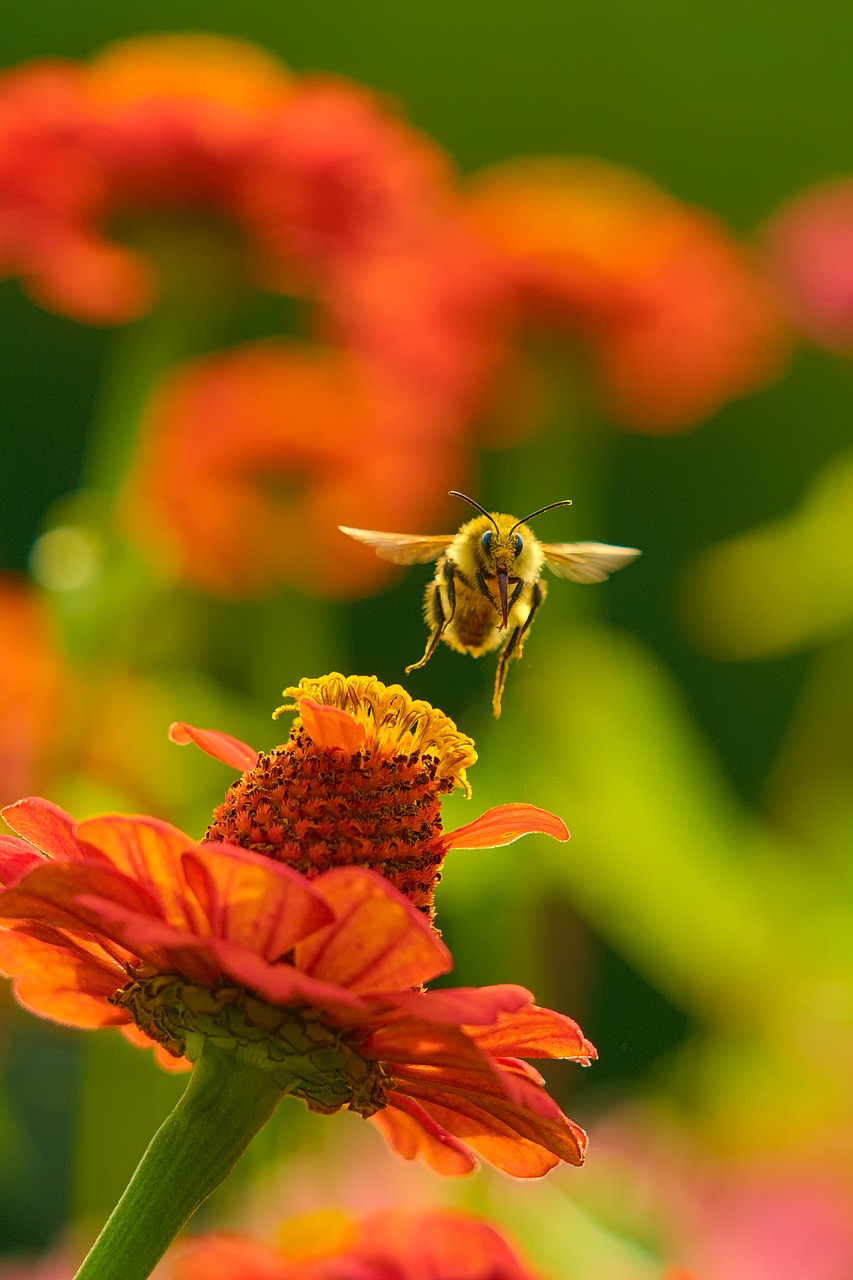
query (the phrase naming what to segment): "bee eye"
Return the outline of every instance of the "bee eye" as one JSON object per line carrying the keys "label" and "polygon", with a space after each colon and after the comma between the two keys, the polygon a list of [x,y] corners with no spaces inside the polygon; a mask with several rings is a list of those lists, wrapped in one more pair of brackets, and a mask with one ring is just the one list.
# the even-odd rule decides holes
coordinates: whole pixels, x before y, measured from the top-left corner
{"label": "bee eye", "polygon": [[515,552],[516,556],[520,555],[523,548],[523,540],[520,534],[515,534],[514,540]]}
{"label": "bee eye", "polygon": [[482,536],[481,543],[487,554],[491,552],[492,532],[488,529]]}

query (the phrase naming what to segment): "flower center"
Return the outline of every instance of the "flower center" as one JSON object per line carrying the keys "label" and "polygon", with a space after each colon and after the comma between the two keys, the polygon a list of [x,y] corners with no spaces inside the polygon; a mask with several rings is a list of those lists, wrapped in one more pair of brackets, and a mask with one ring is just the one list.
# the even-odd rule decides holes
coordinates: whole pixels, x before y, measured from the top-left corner
{"label": "flower center", "polygon": [[345,1106],[367,1117],[385,1107],[387,1075],[379,1064],[360,1057],[356,1032],[341,1032],[323,1024],[320,1010],[278,1008],[261,1001],[237,986],[223,986],[213,989],[196,985],[177,975],[157,975],[133,980],[111,997],[110,1004],[126,1009],[140,1029],[174,1056],[197,1057],[200,1039],[211,1039],[232,1047],[239,1056],[276,1074],[283,1096],[299,1096],[312,1111],[330,1115]]}
{"label": "flower center", "polygon": [[256,765],[232,785],[207,830],[205,839],[228,841],[283,862],[309,877],[342,865],[360,865],[380,873],[432,920],[434,892],[448,846],[441,827],[440,799],[458,785],[468,791],[464,768],[476,759],[472,741],[458,731],[451,720],[425,703],[415,701],[399,686],[386,687],[372,677],[344,677],[336,674],[317,680],[306,680],[284,692],[297,698],[300,712],[287,743],[260,756]]}

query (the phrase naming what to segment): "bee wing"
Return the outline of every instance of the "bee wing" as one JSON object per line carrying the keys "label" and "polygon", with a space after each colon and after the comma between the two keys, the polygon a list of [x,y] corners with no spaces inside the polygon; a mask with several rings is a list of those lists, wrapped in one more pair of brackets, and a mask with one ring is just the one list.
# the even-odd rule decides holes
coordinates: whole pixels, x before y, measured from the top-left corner
{"label": "bee wing", "polygon": [[581,583],[597,583],[606,580],[610,574],[632,562],[642,552],[635,548],[616,546],[594,542],[541,544],[546,565],[555,575]]}
{"label": "bee wing", "polygon": [[373,548],[379,557],[400,565],[426,563],[437,560],[451,545],[454,535],[408,535],[338,526],[343,533]]}

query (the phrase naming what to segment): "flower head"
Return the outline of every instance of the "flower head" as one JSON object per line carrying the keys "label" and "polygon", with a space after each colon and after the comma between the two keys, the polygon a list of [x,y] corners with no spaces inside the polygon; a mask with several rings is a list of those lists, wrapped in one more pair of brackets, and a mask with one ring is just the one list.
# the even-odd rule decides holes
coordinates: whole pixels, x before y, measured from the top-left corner
{"label": "flower head", "polygon": [[295,699],[274,714],[299,710],[287,743],[261,755],[226,735],[178,723],[170,731],[177,742],[193,741],[216,758],[243,771],[215,813],[206,839],[227,841],[287,864],[309,877],[341,865],[367,866],[383,875],[432,919],[433,894],[449,849],[490,847],[511,842],[527,832],[544,832],[564,841],[569,835],[561,819],[530,804],[501,805],[451,834],[442,831],[439,799],[457,787],[470,794],[466,771],[477,759],[473,741],[440,711],[412,697],[399,685],[386,686],[375,678],[332,674],[285,689],[285,696]]}
{"label": "flower head", "polygon": [[596,1053],[572,1020],[534,1005],[531,993],[515,985],[423,991],[423,984],[451,968],[451,956],[425,918],[383,878],[359,866],[340,866],[309,879],[270,857],[223,842],[197,842],[155,818],[108,816],[77,823],[46,800],[29,799],[4,810],[4,817],[18,837],[0,837],[0,916],[9,926],[0,932],[0,968],[14,978],[18,1000],[37,1014],[78,1027],[117,1026],[136,1044],[156,1047],[159,1062],[179,1068],[199,1059],[208,1042],[271,1074],[276,1088],[327,1114],[345,1107],[375,1121],[393,1147],[406,1158],[421,1156],[438,1171],[457,1175],[475,1167],[475,1152],[515,1176],[539,1176],[559,1162],[582,1163],[586,1135],[549,1099],[540,1076],[520,1057],[564,1057],[586,1064]]}
{"label": "flower head", "polygon": [[501,254],[516,322],[572,334],[590,353],[606,408],[629,429],[658,432],[680,429],[706,416],[725,400],[757,387],[776,373],[784,346],[782,325],[771,291],[726,228],[708,213],[685,206],[636,173],[601,161],[547,156],[506,162],[474,177],[464,201],[467,221]]}
{"label": "flower head", "polygon": [[151,399],[143,417],[141,450],[129,484],[125,520],[133,541],[170,576],[224,596],[239,597],[267,591],[285,582],[311,593],[353,598],[379,586],[391,576],[390,567],[365,555],[337,530],[340,523],[402,527],[432,521],[436,495],[452,476],[465,475],[468,464],[463,444],[424,436],[410,408],[398,396],[383,392],[351,354],[326,347],[270,341],[253,343],[181,365],[170,373]]}
{"label": "flower head", "polygon": [[387,1208],[355,1220],[342,1213],[317,1213],[282,1224],[276,1248],[235,1234],[214,1234],[189,1241],[183,1248],[171,1274],[173,1280],[231,1280],[238,1273],[242,1280],[386,1280],[391,1275],[397,1280],[534,1280],[533,1272],[523,1264],[505,1238],[491,1224],[466,1213],[443,1209],[418,1212]]}

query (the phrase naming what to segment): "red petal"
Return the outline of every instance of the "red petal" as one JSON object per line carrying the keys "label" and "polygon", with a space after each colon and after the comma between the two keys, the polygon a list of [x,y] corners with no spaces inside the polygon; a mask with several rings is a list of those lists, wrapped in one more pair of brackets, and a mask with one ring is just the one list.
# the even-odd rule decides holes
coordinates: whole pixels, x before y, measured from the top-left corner
{"label": "red petal", "polygon": [[213,758],[236,769],[242,773],[254,768],[259,758],[259,753],[243,742],[225,733],[215,730],[200,729],[182,722],[174,722],[169,729],[169,738],[180,746],[193,742]]}
{"label": "red petal", "polygon": [[44,857],[35,851],[26,843],[15,837],[0,835],[0,885],[9,886],[15,883],[30,870],[44,862]]}
{"label": "red petal", "polygon": [[585,1065],[597,1057],[597,1052],[572,1019],[555,1011],[533,1005],[528,1009],[502,1014],[492,1026],[466,1026],[466,1032],[484,1049],[495,1056],[510,1055],[514,1057],[566,1059],[576,1060]]}
{"label": "red petal", "polygon": [[511,1013],[531,1005],[534,997],[524,987],[502,984],[480,988],[453,988],[424,992],[402,992],[394,994],[393,1000],[396,1007],[426,1021],[449,1023],[458,1027],[473,1024],[487,1026],[493,1023],[504,1013]]}
{"label": "red petal", "polygon": [[493,807],[479,818],[445,836],[448,848],[472,849],[497,847],[511,843],[526,834],[533,833],[547,834],[564,843],[570,838],[570,833],[562,819],[546,810],[530,804],[513,803]]}
{"label": "red petal", "polygon": [[[114,902],[133,909],[135,913],[147,912],[149,917],[159,915],[160,907],[156,898],[127,876],[110,866],[96,862],[43,862],[15,885],[0,894],[0,918],[30,920],[57,927],[98,932],[103,920],[98,907],[102,900]],[[87,895],[95,905],[84,906],[80,900]]]}
{"label": "red petal", "polygon": [[152,818],[111,815],[82,822],[78,827],[79,836],[104,854],[112,865],[132,878],[162,905],[162,914],[173,923],[195,931],[203,925],[203,915],[194,898],[187,894],[183,873],[182,854],[196,847],[196,842],[168,823]]}
{"label": "red petal", "polygon": [[393,992],[419,985],[452,968],[452,956],[420,912],[380,876],[368,870],[354,867],[336,868],[315,878],[313,884],[334,910],[336,919],[333,924],[297,945],[295,955],[297,967],[315,976],[359,994]]}
{"label": "red petal", "polygon": [[109,1006],[107,1000],[127,981],[123,969],[104,958],[100,961],[76,948],[71,940],[65,946],[61,935],[48,930],[30,931],[12,929],[0,931],[0,970],[15,979],[15,994],[23,1005],[34,1012],[65,1024],[85,1028],[127,1022],[127,1012]]}
{"label": "red petal", "polygon": [[490,1097],[484,1094],[470,1095],[460,1090],[423,1088],[407,1081],[403,1087],[407,1095],[415,1098],[437,1123],[455,1135],[495,1166],[516,1177],[540,1177],[561,1160],[574,1165],[583,1164],[587,1137],[580,1128],[561,1114],[559,1120],[538,1116],[529,1106],[501,1097]]}
{"label": "red petal", "polygon": [[59,860],[78,859],[85,855],[75,835],[76,825],[71,817],[57,806],[39,797],[29,797],[5,808],[2,813],[7,824],[20,836],[37,848]]}
{"label": "red petal", "polygon": [[388,1094],[388,1106],[370,1118],[392,1147],[404,1159],[411,1160],[421,1156],[436,1172],[449,1176],[460,1176],[471,1172],[477,1168],[477,1162],[461,1142],[445,1129],[416,1102],[405,1095],[394,1092]]}
{"label": "red petal", "polygon": [[276,960],[303,938],[330,922],[334,917],[330,907],[304,876],[263,856],[231,845],[210,843],[200,846],[183,857],[184,874],[208,921],[214,937],[227,939],[270,960]]}
{"label": "red petal", "polygon": [[413,1017],[404,1017],[374,1031],[362,1044],[361,1050],[367,1057],[395,1064],[423,1064],[435,1069],[437,1075],[444,1079],[447,1073],[457,1071],[491,1074],[493,1069],[488,1057],[458,1028],[425,1022]]}
{"label": "red petal", "polygon": [[298,708],[304,729],[313,742],[320,747],[332,749],[338,748],[349,754],[353,754],[364,746],[367,736],[364,726],[356,722],[350,713],[340,708],[321,704],[308,697],[298,699]]}
{"label": "red petal", "polygon": [[208,985],[215,983],[219,975],[219,967],[214,957],[211,940],[194,934],[172,924],[142,913],[130,906],[120,905],[115,901],[83,895],[79,901],[80,909],[98,916],[101,929],[107,937],[113,938],[159,972],[178,973],[194,981]]}
{"label": "red petal", "polygon": [[186,1240],[175,1248],[175,1280],[250,1280],[314,1280],[319,1274],[310,1260],[291,1263],[278,1250],[246,1236],[230,1235],[220,1232],[213,1232],[194,1239]]}
{"label": "red petal", "polygon": [[292,965],[283,963],[273,965],[256,955],[226,941],[212,940],[211,947],[217,959],[220,972],[274,1005],[281,1007],[302,1005],[327,1010],[348,1024],[361,1025],[370,1021],[370,1006],[364,1000],[334,984],[306,974]]}

